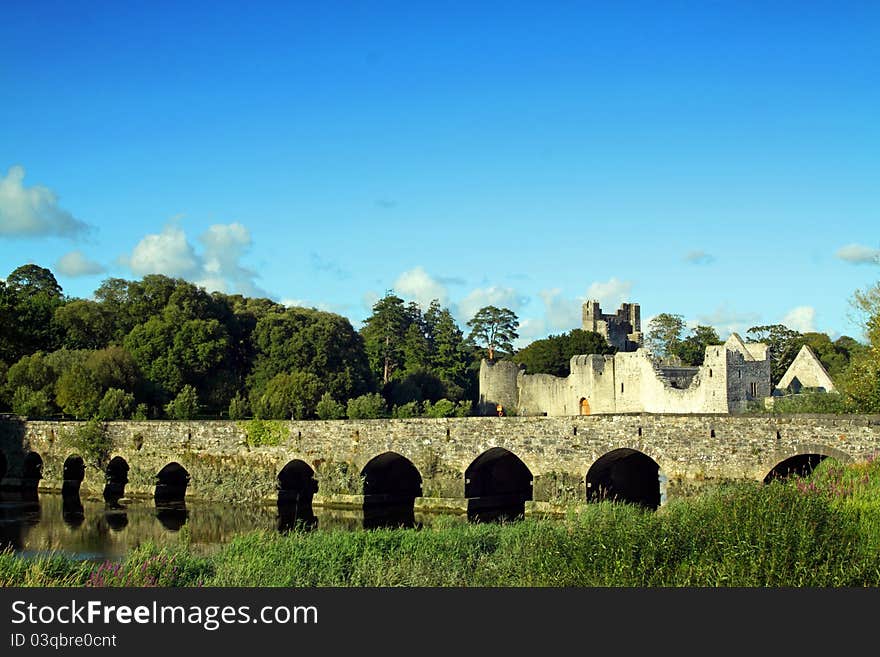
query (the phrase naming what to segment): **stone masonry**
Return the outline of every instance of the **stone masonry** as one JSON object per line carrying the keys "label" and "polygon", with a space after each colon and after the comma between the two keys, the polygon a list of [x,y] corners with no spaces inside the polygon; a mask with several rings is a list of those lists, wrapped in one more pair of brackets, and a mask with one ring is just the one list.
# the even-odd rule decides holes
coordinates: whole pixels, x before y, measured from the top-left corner
{"label": "stone masonry", "polygon": [[[726,480],[761,480],[778,464],[794,455],[817,454],[845,461],[864,461],[880,452],[880,416],[768,416],[620,414],[564,417],[484,417],[433,419],[306,421],[280,422],[281,440],[274,446],[253,446],[248,441],[247,422],[221,421],[200,422],[164,421],[107,423],[106,430],[112,444],[111,455],[123,457],[130,466],[127,494],[152,494],[156,473],[169,462],[180,462],[192,476],[187,497],[224,500],[274,500],[277,473],[292,459],[301,459],[316,471],[319,496],[334,493],[360,494],[357,476],[372,458],[392,451],[410,460],[421,474],[425,498],[460,499],[464,496],[464,472],[475,459],[494,446],[507,449],[521,459],[534,477],[535,500],[552,499],[554,486],[564,481],[573,486],[573,492],[584,500],[586,475],[598,459],[617,449],[640,451],[658,463],[662,490],[669,499],[708,482]],[[25,453],[37,452],[44,463],[42,489],[60,489],[64,459],[75,453],[68,438],[79,423],[5,420],[0,421],[0,451],[6,464],[3,485],[15,485],[21,475]],[[82,493],[99,495],[105,478],[95,464],[88,464]],[[339,471],[355,475],[340,485]]]}

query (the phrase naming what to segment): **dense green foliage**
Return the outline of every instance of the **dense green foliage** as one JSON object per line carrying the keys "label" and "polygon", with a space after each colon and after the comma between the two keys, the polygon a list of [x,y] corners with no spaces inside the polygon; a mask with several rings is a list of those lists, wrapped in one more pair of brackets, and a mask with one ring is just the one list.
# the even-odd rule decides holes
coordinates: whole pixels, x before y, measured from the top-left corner
{"label": "dense green foliage", "polygon": [[515,354],[512,360],[519,364],[525,365],[528,374],[544,373],[562,377],[568,376],[570,372],[570,360],[575,355],[598,354],[613,354],[617,350],[608,344],[604,337],[597,333],[580,329],[575,329],[563,335],[552,335],[547,338],[535,341]]}
{"label": "dense green foliage", "polygon": [[389,293],[378,302],[359,333],[344,316],[312,309],[288,308],[269,300],[213,293],[180,279],[151,274],[136,282],[110,277],[96,289],[93,300],[66,298],[50,270],[29,264],[13,271],[0,285],[0,409],[35,418],[61,416],[82,419],[173,418],[215,417],[280,419],[345,418],[349,401],[378,393],[382,403],[368,408],[361,401],[352,405],[355,414],[384,414],[403,404],[420,414],[437,400],[470,401],[476,398],[477,351],[465,340],[450,311],[434,301],[426,311]]}
{"label": "dense green foliage", "polygon": [[679,362],[683,365],[692,366],[702,365],[705,357],[705,347],[722,343],[714,327],[700,325],[696,326],[686,337],[682,337],[685,329],[685,323],[682,315],[662,313],[651,319],[648,324],[645,345],[653,355],[668,362]]}
{"label": "dense green foliage", "polygon": [[880,577],[880,462],[845,466],[826,459],[810,479],[768,484],[740,484],[721,487],[696,498],[672,502],[655,513],[611,502],[579,506],[563,520],[528,520],[507,524],[471,524],[450,517],[422,530],[324,531],[283,534],[255,533],[237,538],[210,556],[197,556],[186,547],[162,550],[148,544],[132,551],[123,562],[95,564],[58,557],[19,558],[10,552],[0,553],[0,586],[466,586],[765,586],[776,587],[879,586]]}

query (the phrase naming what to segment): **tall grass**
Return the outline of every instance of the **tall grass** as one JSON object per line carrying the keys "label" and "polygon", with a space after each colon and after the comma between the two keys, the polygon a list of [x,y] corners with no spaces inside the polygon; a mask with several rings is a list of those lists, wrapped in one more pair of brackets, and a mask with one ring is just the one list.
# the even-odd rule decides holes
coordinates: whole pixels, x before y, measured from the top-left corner
{"label": "tall grass", "polygon": [[8,552],[0,555],[0,585],[33,586],[464,586],[796,586],[807,587],[880,586],[880,464],[874,462],[846,467],[825,461],[809,479],[782,483],[725,485],[696,498],[670,503],[657,512],[606,502],[582,506],[562,520],[528,520],[507,524],[472,524],[450,518],[424,530],[326,531],[281,535],[265,532],[240,536],[210,557],[195,556],[185,547],[160,549],[147,545],[132,551],[122,563],[82,564],[62,557],[23,559]]}

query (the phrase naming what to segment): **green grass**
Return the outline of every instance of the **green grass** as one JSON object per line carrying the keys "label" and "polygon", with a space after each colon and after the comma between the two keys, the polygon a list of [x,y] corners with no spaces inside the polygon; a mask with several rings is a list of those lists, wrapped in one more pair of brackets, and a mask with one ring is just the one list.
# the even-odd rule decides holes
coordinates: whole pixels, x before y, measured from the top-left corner
{"label": "green grass", "polygon": [[582,506],[562,520],[530,520],[508,524],[470,524],[451,517],[423,530],[327,531],[281,535],[265,532],[240,536],[210,557],[193,555],[186,546],[172,549],[145,545],[131,552],[122,563],[81,563],[58,556],[26,559],[0,552],[0,586],[556,586],[774,586],[827,587],[880,585],[880,462],[842,466],[826,459],[809,479],[783,483],[726,485],[693,499],[672,502],[657,512],[647,512],[628,505],[605,503]]}

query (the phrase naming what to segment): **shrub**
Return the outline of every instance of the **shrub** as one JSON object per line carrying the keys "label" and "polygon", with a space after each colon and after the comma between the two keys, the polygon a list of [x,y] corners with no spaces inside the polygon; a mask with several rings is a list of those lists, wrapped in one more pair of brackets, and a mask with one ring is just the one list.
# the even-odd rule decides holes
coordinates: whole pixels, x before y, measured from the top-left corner
{"label": "shrub", "polygon": [[71,433],[66,436],[66,443],[80,454],[87,463],[101,470],[105,468],[109,460],[112,449],[112,441],[108,434],[104,425],[96,419],[92,419],[79,426]]}
{"label": "shrub", "polygon": [[228,408],[228,417],[232,420],[241,420],[246,418],[251,413],[249,401],[238,392],[230,401]]}
{"label": "shrub", "polygon": [[276,420],[268,420],[255,419],[238,424],[244,429],[247,436],[247,442],[249,446],[277,446],[283,443],[289,436],[288,430],[285,422]]}
{"label": "shrub", "polygon": [[846,400],[843,396],[837,393],[821,392],[810,392],[795,395],[791,395],[774,398],[772,412],[780,414],[795,413],[840,414],[849,412]]}
{"label": "shrub", "polygon": [[134,412],[132,415],[132,420],[147,420],[149,416],[149,411],[148,407],[146,403],[139,403],[136,407]]}
{"label": "shrub", "polygon": [[101,420],[110,420],[125,419],[131,416],[134,405],[134,396],[131,394],[117,388],[109,388],[106,392],[98,405],[97,418]]}
{"label": "shrub", "polygon": [[426,403],[425,408],[425,413],[427,417],[435,418],[450,417],[454,415],[456,410],[456,403],[446,399],[439,399],[435,404]]}
{"label": "shrub", "polygon": [[321,395],[321,380],[316,376],[308,372],[295,371],[289,374],[285,373],[279,374],[272,378],[261,391],[252,393],[251,402],[254,414],[257,418],[266,419],[304,419],[315,416],[316,407]]}
{"label": "shrub", "polygon": [[192,419],[196,417],[199,407],[197,392],[192,385],[185,385],[175,399],[167,404],[165,408],[166,414],[173,419],[182,420]]}
{"label": "shrub", "polygon": [[346,416],[346,408],[340,403],[333,399],[329,392],[325,392],[322,396],[316,407],[316,412],[319,419],[328,420],[344,419]]}
{"label": "shrub", "polygon": [[421,413],[420,403],[414,401],[394,407],[392,415],[395,418],[408,418],[419,417]]}
{"label": "shrub", "polygon": [[372,419],[389,417],[386,407],[385,402],[381,395],[376,393],[362,395],[349,400],[347,406],[347,416],[351,419]]}

